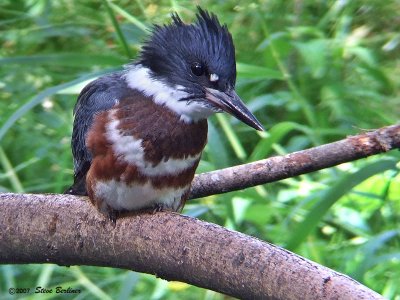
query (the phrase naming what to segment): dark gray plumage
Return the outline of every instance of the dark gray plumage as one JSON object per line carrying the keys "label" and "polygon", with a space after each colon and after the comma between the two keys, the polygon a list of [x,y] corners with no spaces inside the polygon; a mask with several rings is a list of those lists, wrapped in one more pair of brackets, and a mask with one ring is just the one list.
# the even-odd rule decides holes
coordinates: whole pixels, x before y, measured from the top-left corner
{"label": "dark gray plumage", "polygon": [[67,193],[81,195],[86,195],[85,182],[86,174],[90,166],[92,158],[91,154],[87,148],[85,143],[87,132],[92,124],[95,114],[109,109],[115,105],[118,101],[131,91],[127,86],[126,81],[120,77],[125,73],[122,71],[110,74],[99,78],[90,83],[81,91],[74,109],[74,120],[71,144],[74,161],[74,183],[72,187],[65,192]]}

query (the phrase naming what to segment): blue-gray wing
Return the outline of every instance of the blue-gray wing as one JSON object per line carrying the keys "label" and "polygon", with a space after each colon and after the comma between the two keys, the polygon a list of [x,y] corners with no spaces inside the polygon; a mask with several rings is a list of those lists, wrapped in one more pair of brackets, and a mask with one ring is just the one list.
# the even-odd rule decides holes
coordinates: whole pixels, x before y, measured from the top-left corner
{"label": "blue-gray wing", "polygon": [[123,76],[123,71],[104,76],[97,79],[88,84],[81,92],[74,108],[74,120],[71,144],[74,164],[74,184],[65,193],[80,195],[86,195],[86,175],[90,167],[92,159],[92,155],[86,145],[86,136],[93,122],[94,117],[97,113],[111,109],[115,104],[130,91]]}

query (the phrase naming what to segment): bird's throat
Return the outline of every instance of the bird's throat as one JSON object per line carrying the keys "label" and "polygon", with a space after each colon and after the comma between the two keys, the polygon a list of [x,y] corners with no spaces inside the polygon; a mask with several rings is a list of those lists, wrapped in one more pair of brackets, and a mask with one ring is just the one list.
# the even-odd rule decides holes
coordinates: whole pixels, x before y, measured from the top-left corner
{"label": "bird's throat", "polygon": [[148,97],[152,99],[153,102],[170,110],[179,116],[180,120],[186,123],[190,123],[205,119],[216,112],[212,108],[204,105],[198,101],[186,101],[181,99],[189,98],[190,94],[186,92],[184,87],[179,85],[172,86],[161,79],[154,77],[149,69],[141,65],[132,65],[134,66],[129,66],[124,77],[129,88],[139,91]]}

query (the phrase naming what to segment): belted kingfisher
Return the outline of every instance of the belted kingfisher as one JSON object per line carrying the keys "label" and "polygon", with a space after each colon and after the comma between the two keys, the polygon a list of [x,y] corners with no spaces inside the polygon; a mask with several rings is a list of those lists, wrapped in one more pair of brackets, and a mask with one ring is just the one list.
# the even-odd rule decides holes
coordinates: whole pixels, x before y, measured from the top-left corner
{"label": "belted kingfisher", "polygon": [[236,72],[235,51],[231,35],[225,25],[221,25],[215,15],[199,8],[194,24],[185,24],[176,13],[172,14],[172,24],[154,27],[151,36],[144,44],[137,60],[127,65],[124,70],[101,77],[91,82],[81,91],[74,109],[74,122],[71,146],[74,159],[74,183],[65,193],[89,196],[91,202],[114,222],[120,212],[146,209],[180,211],[188,197],[191,183],[207,140],[207,117],[217,112],[228,112],[248,125],[258,130],[263,130],[262,125],[246,107],[235,91]]}

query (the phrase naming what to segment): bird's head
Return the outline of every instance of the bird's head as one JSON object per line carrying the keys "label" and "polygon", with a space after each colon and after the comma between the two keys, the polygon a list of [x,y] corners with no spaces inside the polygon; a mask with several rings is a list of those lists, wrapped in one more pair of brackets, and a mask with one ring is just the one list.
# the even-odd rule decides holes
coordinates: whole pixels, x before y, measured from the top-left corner
{"label": "bird's head", "polygon": [[198,8],[197,19],[193,24],[185,24],[177,14],[172,14],[172,24],[161,26],[154,26],[151,37],[144,44],[139,58],[138,65],[146,70],[145,75],[150,77],[154,84],[159,86],[159,94],[171,93],[173,100],[169,101],[160,96],[165,105],[180,113],[184,120],[194,120],[203,119],[216,112],[228,112],[248,125],[258,130],[263,130],[262,125],[247,108],[235,91],[236,72],[235,51],[231,35],[225,25],[221,25],[215,15]]}

